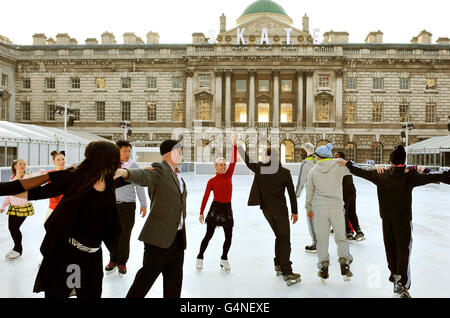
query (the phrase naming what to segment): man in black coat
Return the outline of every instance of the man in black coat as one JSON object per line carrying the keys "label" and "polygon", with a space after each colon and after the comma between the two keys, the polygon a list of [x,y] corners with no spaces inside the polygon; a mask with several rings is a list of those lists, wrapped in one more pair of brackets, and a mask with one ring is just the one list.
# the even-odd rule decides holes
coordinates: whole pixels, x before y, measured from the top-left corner
{"label": "man in black coat", "polygon": [[391,168],[380,174],[375,170],[368,171],[355,166],[353,162],[347,161],[346,165],[352,174],[368,180],[375,184],[377,188],[380,215],[382,219],[383,235],[388,266],[391,273],[389,280],[394,283],[394,293],[398,296],[404,298],[410,298],[409,291],[411,281],[409,267],[409,257],[412,244],[412,191],[415,187],[424,185],[429,183],[442,181],[449,177],[450,170],[443,173],[435,174],[421,174],[415,170],[409,170],[405,169],[406,152],[403,146],[398,146],[390,155],[390,160]]}
{"label": "man in black coat", "polygon": [[289,194],[292,213],[291,218],[294,225],[298,219],[297,202],[292,178],[289,170],[280,165],[278,153],[274,148],[267,148],[265,155],[265,163],[259,162],[252,162],[247,154],[242,147],[238,147],[238,151],[240,155],[244,160],[248,168],[253,171],[255,175],[248,202],[249,206],[259,205],[266,219],[269,223],[276,237],[275,242],[275,257],[274,262],[277,275],[282,274],[285,281],[288,286],[297,283],[301,281],[300,275],[292,272],[290,257],[291,248],[290,243],[290,229],[288,211],[285,195],[286,188]]}

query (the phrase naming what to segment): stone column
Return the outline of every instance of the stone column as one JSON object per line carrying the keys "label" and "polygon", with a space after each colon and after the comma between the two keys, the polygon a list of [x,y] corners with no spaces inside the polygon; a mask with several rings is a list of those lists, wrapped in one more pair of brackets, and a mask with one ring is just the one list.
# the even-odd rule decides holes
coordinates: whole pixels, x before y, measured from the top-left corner
{"label": "stone column", "polygon": [[297,128],[299,128],[303,127],[303,84],[303,71],[299,70],[296,72],[297,76],[297,99],[298,97],[297,104]]}
{"label": "stone column", "polygon": [[335,100],[336,106],[335,110],[336,110],[335,122],[337,130],[342,128],[343,116],[343,100],[342,96],[343,90],[343,70],[339,69],[340,70],[335,70],[336,82],[336,92],[335,96],[336,96]]}
{"label": "stone column", "polygon": [[193,79],[194,71],[192,70],[187,70],[185,74],[186,74],[186,128],[192,128],[193,126],[193,120],[195,119],[192,114],[195,114],[194,96],[193,87]]}
{"label": "stone column", "polygon": [[226,71],[225,76],[226,76],[225,85],[225,112],[225,127],[227,128],[231,127],[231,117],[230,119],[231,111],[231,71]]}
{"label": "stone column", "polygon": [[312,128],[312,124],[314,108],[314,103],[313,82],[313,77],[314,71],[312,70],[307,70],[306,72],[305,70],[306,78],[306,115],[305,113],[306,119],[306,128]]}
{"label": "stone column", "polygon": [[273,116],[272,120],[274,129],[279,127],[280,114],[279,93],[279,71],[273,71],[273,99]]}
{"label": "stone column", "polygon": [[256,107],[255,88],[255,83],[256,71],[250,71],[249,74],[249,105],[248,122],[248,126],[251,127],[255,127],[255,111]]}
{"label": "stone column", "polygon": [[222,117],[222,83],[223,71],[219,70],[215,72],[216,85],[215,102],[215,112],[214,110],[215,118],[215,127],[220,128],[221,128],[222,121],[221,123]]}

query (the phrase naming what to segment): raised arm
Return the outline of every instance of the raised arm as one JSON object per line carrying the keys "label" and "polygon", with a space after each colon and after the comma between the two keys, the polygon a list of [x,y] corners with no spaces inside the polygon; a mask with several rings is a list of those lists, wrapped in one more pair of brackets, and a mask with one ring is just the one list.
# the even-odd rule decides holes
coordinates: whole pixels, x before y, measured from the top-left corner
{"label": "raised arm", "polygon": [[236,164],[237,158],[237,147],[236,143],[233,147],[232,158],[228,168],[225,174],[226,174],[227,177],[231,177],[233,175]]}
{"label": "raised arm", "polygon": [[244,161],[249,169],[253,171],[255,174],[259,174],[260,170],[260,168],[258,164],[249,158],[248,154],[247,153],[242,147],[243,146],[239,146],[237,149],[242,159],[243,157]]}
{"label": "raised arm", "polygon": [[365,179],[372,182],[372,183],[377,184],[377,180],[378,174],[376,170],[365,170],[361,168],[356,166],[353,162],[349,160],[346,164],[346,167],[349,169],[350,173],[354,175]]}

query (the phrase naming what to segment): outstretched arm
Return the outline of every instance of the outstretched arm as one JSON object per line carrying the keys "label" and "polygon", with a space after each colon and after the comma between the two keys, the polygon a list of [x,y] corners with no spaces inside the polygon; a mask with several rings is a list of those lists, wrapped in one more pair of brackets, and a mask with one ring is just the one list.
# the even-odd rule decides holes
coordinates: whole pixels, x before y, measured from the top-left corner
{"label": "outstretched arm", "polygon": [[156,186],[161,180],[163,166],[159,163],[153,163],[152,166],[154,168],[153,170],[145,169],[117,169],[116,176],[122,177],[126,181],[143,187],[147,187]]}
{"label": "outstretched arm", "polygon": [[410,173],[412,180],[413,186],[415,187],[425,185],[429,183],[437,182],[441,182],[442,180],[445,184],[449,177],[450,175],[450,170],[448,170],[443,173],[425,174],[421,174],[414,170],[412,170],[408,173]]}
{"label": "outstretched arm", "polygon": [[350,171],[352,174],[365,179],[372,182],[372,183],[377,184],[377,180],[378,174],[376,170],[365,170],[361,168],[356,166],[351,160],[347,161],[346,166]]}
{"label": "outstretched arm", "polygon": [[237,156],[237,145],[235,144],[234,143],[233,148],[232,158],[228,168],[225,174],[226,174],[227,177],[231,177],[233,175],[236,164]]}
{"label": "outstretched arm", "polygon": [[243,146],[239,146],[237,149],[242,159],[243,157],[244,161],[249,169],[253,171],[255,174],[259,174],[260,170],[260,168],[258,164],[249,158],[248,154],[247,153],[242,147]]}

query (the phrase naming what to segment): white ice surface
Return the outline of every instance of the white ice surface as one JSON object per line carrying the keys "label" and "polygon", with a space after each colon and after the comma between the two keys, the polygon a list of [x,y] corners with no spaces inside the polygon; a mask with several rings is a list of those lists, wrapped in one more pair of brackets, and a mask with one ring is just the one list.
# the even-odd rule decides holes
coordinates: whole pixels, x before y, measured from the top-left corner
{"label": "white ice surface", "polygon": [[[231,273],[226,273],[218,269],[224,237],[222,228],[218,228],[205,253],[204,269],[200,272],[195,269],[195,262],[199,247],[207,227],[199,223],[198,219],[201,202],[207,181],[213,176],[184,174],[188,190],[187,215],[187,249],[185,253],[183,287],[181,297],[186,298],[235,298],[342,297],[346,298],[363,297],[392,297],[392,285],[387,279],[389,274],[386,262],[375,185],[354,176],[357,193],[357,212],[361,227],[366,236],[366,241],[350,244],[350,251],[354,258],[351,268],[354,276],[351,282],[344,282],[340,275],[335,242],[330,234],[330,277],[324,286],[317,275],[317,255],[304,253],[304,248],[310,241],[304,209],[305,193],[298,199],[299,211],[299,221],[291,227],[291,259],[294,271],[301,274],[302,282],[288,288],[280,277],[276,277],[273,267],[274,235],[258,207],[247,207],[247,201],[253,176],[233,176],[234,187],[232,203],[235,221],[232,246],[228,256],[231,266]],[[413,297],[450,297],[450,210],[450,186],[432,184],[413,190],[413,242],[410,260],[412,283],[410,292]],[[25,221],[22,227],[24,254],[16,261],[5,261],[4,256],[13,246],[7,225],[7,218],[5,214],[0,215],[0,297],[43,297],[43,293],[37,294],[31,292],[41,258],[39,248],[44,236],[43,219],[48,206],[48,199],[34,202],[36,213]],[[132,235],[128,274],[120,278],[116,272],[104,277],[102,297],[124,297],[142,263],[143,243],[137,240],[145,220],[139,216],[137,211],[136,222]],[[160,276],[146,297],[153,298],[162,298],[162,276]],[[109,260],[109,252],[103,247],[104,266]],[[212,199],[212,193],[206,209],[208,209]],[[293,176],[295,183],[298,176]]]}

